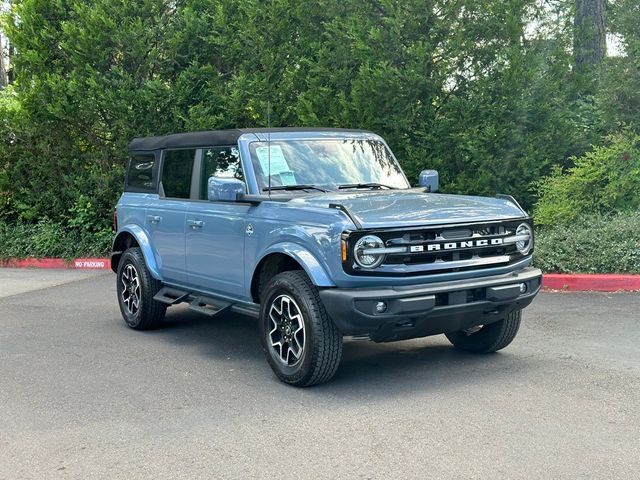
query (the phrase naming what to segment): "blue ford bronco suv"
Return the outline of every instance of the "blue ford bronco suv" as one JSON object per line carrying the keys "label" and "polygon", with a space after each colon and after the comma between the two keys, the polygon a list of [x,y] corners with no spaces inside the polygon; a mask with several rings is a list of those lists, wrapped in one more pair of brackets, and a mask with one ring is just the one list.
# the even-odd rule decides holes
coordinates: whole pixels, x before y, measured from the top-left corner
{"label": "blue ford bronco suv", "polygon": [[229,310],[259,319],[259,333],[268,363],[281,381],[303,387],[330,380],[341,360],[343,336],[365,337],[381,343],[444,333],[455,347],[484,354],[504,348],[516,337],[523,308],[529,305],[541,287],[541,270],[531,267],[533,240],[532,221],[513,198],[500,195],[494,198],[438,194],[438,172],[425,169],[420,175],[419,188],[412,188],[385,141],[377,135],[363,130],[289,128],[206,131],[133,139],[124,191],[116,207],[116,236],[113,244],[112,267],[117,275],[117,296],[123,318],[130,328],[144,330],[159,326],[168,307],[186,301],[191,309],[213,316]]}

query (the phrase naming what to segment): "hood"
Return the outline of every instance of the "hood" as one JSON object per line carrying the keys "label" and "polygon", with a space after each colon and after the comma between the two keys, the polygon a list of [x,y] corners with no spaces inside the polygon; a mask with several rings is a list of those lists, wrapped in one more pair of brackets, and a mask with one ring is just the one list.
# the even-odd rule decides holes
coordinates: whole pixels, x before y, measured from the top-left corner
{"label": "hood", "polygon": [[353,192],[344,193],[332,192],[324,194],[294,198],[289,201],[289,205],[301,205],[328,208],[329,204],[339,204],[345,206],[360,222],[363,228],[380,228],[429,225],[486,221],[520,218],[527,214],[509,200],[499,198],[429,193],[413,189],[406,190]]}

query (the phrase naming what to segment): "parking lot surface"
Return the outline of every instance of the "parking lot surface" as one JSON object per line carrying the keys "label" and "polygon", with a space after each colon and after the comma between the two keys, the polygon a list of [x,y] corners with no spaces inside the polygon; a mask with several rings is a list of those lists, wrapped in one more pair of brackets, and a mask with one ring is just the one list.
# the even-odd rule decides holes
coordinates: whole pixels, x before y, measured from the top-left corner
{"label": "parking lot surface", "polygon": [[51,287],[91,278],[102,273],[94,271],[70,270],[34,269],[0,268],[0,298]]}
{"label": "parking lot surface", "polygon": [[483,357],[454,350],[443,336],[386,344],[347,340],[341,366],[333,382],[308,389],[291,388],[278,382],[263,357],[255,320],[231,314],[212,320],[176,306],[170,309],[163,329],[150,332],[133,332],[122,322],[115,298],[115,276],[109,273],[60,272],[52,284],[37,280],[38,272],[0,272],[0,479],[76,479],[279,478],[305,479],[474,478],[483,479],[640,478],[640,294],[543,293],[525,313],[521,332],[510,348]]}

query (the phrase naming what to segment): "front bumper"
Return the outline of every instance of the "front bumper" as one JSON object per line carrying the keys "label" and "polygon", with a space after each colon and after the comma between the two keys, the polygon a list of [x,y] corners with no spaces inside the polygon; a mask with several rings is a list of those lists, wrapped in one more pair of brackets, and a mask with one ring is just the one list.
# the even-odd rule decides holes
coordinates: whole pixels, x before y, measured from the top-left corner
{"label": "front bumper", "polygon": [[[514,311],[528,306],[541,288],[542,272],[538,269],[529,267],[519,271],[504,275],[420,285],[367,288],[329,288],[320,290],[320,295],[327,311],[339,329],[346,335],[367,335],[374,341],[392,341],[462,330],[470,327],[499,321]],[[383,301],[387,309],[382,313],[377,313],[376,306]],[[524,283],[526,290],[522,294],[521,287]]]}

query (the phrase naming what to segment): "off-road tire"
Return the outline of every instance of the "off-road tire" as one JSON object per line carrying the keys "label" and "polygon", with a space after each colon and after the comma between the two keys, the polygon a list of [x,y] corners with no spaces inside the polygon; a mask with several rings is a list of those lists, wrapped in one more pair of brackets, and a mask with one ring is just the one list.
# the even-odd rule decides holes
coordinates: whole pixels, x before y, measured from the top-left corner
{"label": "off-road tire", "polygon": [[451,343],[456,347],[460,349],[476,353],[489,353],[497,351],[506,347],[513,341],[517,334],[521,322],[522,310],[515,310],[504,319],[490,324],[483,325],[479,331],[472,333],[468,333],[464,331],[459,331],[445,334]]}
{"label": "off-road tire", "polygon": [[[135,247],[126,250],[122,255],[119,262],[117,271],[116,284],[118,302],[122,316],[126,324],[130,327],[137,330],[148,330],[157,328],[164,318],[167,306],[163,303],[154,300],[153,297],[158,292],[161,287],[161,283],[152,277],[147,267],[143,256],[139,248]],[[139,295],[138,308],[131,312],[123,298],[123,292],[125,288],[123,281],[123,274],[127,275],[128,266],[132,266],[137,276],[139,284]],[[129,277],[131,273],[131,269],[129,269]]]}
{"label": "off-road tire", "polygon": [[[343,342],[342,335],[328,315],[320,298],[317,289],[311,282],[305,272],[296,270],[281,273],[273,277],[267,284],[261,297],[260,330],[261,340],[267,361],[278,378],[285,383],[301,387],[306,387],[325,382],[332,378],[338,367],[342,353]],[[272,346],[272,324],[269,316],[272,306],[284,296],[292,299],[304,322],[304,344],[300,358],[295,365],[285,365],[278,355],[277,349]]]}

